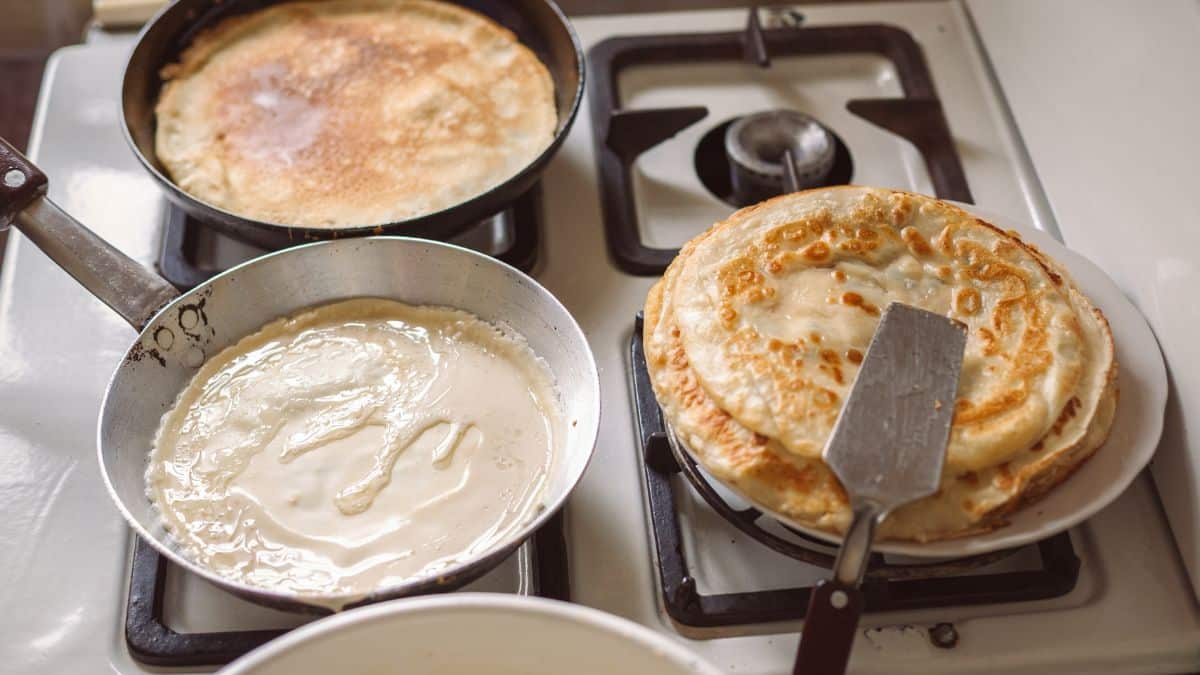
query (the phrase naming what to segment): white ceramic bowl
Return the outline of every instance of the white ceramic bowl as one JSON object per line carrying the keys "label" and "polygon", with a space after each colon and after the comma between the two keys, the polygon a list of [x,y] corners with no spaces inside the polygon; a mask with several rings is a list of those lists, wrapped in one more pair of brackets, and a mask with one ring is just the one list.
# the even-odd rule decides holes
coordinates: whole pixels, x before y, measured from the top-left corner
{"label": "white ceramic bowl", "polygon": [[471,675],[609,675],[615,673],[653,673],[657,675],[718,675],[720,671],[703,662],[678,641],[640,625],[594,609],[556,601],[501,594],[465,593],[390,601],[341,613],[299,628],[237,660],[220,672],[226,675],[317,675],[338,674]]}

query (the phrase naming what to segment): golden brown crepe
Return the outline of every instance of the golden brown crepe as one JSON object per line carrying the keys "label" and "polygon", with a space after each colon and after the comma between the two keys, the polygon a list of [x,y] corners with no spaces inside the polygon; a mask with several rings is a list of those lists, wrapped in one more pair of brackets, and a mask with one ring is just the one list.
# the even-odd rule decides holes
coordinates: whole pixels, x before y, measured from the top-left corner
{"label": "golden brown crepe", "polygon": [[952,316],[970,327],[943,484],[939,493],[896,511],[882,525],[881,536],[926,541],[984,531],[1002,523],[1004,514],[1050,489],[1105,441],[1117,399],[1115,355],[1107,323],[1056,262],[1020,240],[946,203],[910,193],[844,186],[784,196],[738,212],[687,244],[646,300],[645,341],[648,366],[663,412],[704,467],[757,503],[803,525],[839,532],[849,523],[845,493],[819,457],[883,309],[895,300]]}
{"label": "golden brown crepe", "polygon": [[156,153],[175,182],[194,197],[234,214],[278,224],[329,228],[383,224],[427,214],[467,200],[515,175],[551,143],[557,122],[553,82],[544,64],[509,31],[475,12],[433,0],[328,0],[286,3],[226,20],[199,35],[177,63],[163,69],[165,84],[157,106]]}

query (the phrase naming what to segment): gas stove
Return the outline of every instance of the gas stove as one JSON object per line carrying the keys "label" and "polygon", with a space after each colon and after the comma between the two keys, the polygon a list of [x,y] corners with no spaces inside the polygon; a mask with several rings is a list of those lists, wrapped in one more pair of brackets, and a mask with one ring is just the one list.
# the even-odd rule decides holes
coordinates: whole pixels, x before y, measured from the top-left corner
{"label": "gas stove", "polygon": [[[821,123],[835,140],[834,180],[894,187],[966,201],[1027,222],[1075,246],[1092,244],[1081,231],[1058,227],[1059,203],[1047,198],[996,75],[1013,62],[988,59],[1004,17],[986,3],[922,2],[773,9],[750,16],[745,9],[578,18],[573,22],[589,55],[589,91],[578,121],[536,190],[457,240],[528,269],[564,302],[587,333],[601,372],[604,419],[595,458],[564,515],[471,590],[548,595],[604,609],[663,631],[730,673],[790,673],[809,585],[825,575],[831,551],[756,515],[666,448],[639,361],[637,315],[649,287],[679,245],[731,211],[735,200],[718,145],[728,125],[746,114],[775,109],[796,110]],[[93,450],[95,419],[107,379],[129,341],[129,328],[15,233],[0,271],[0,493],[8,517],[0,528],[8,579],[0,593],[10,611],[0,621],[8,664],[17,672],[146,672],[162,664],[200,672],[311,618],[250,605],[173,568],[136,541],[104,494]],[[911,560],[879,558],[851,668],[860,673],[1193,671],[1200,665],[1200,615],[1153,481],[1143,475],[1114,505],[1068,533],[1008,554],[917,569]],[[51,178],[51,197],[122,250],[184,288],[261,251],[203,229],[172,210],[129,152],[119,131],[118,81],[134,35],[95,32],[88,44],[58,51],[48,68],[29,152]]]}

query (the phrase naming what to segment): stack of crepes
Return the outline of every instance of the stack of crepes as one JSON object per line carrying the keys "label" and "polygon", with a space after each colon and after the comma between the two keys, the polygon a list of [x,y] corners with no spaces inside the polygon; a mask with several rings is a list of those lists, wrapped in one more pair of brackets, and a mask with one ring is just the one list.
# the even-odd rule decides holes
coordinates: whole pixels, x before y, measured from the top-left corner
{"label": "stack of crepes", "polygon": [[928,541],[979,533],[1003,525],[1008,514],[1059,484],[1106,440],[1119,396],[1112,336],[1103,314],[1081,293],[1063,266],[1011,232],[1002,231],[950,204],[915,194],[847,185],[785,195],[737,212],[688,243],[646,298],[644,344],[650,376],[664,414],[686,448],[708,472],[756,504],[798,525],[840,534],[851,520],[847,495],[820,456],[884,308],[895,300],[966,322],[969,331],[956,402],[954,420],[939,492],[890,513],[878,532],[883,538]]}

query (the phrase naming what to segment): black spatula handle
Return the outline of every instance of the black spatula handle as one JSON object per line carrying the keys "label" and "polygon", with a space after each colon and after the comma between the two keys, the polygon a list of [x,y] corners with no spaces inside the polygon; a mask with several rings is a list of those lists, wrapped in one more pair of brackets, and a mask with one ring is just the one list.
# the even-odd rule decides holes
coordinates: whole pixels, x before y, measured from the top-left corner
{"label": "black spatula handle", "polygon": [[820,581],[812,593],[806,616],[793,675],[840,675],[845,672],[864,604],[862,592],[856,587],[844,584],[834,579]]}

